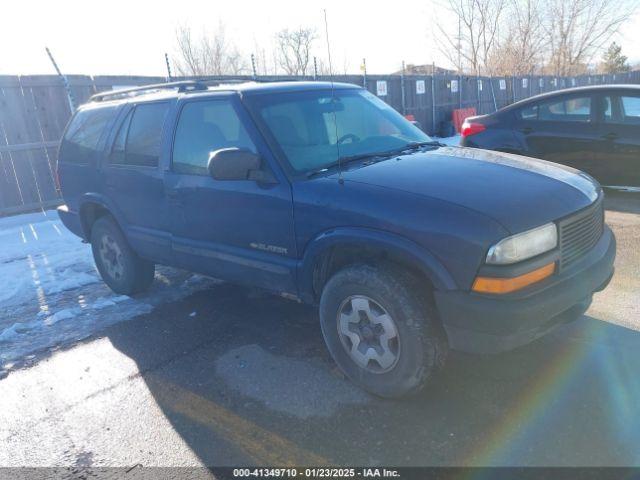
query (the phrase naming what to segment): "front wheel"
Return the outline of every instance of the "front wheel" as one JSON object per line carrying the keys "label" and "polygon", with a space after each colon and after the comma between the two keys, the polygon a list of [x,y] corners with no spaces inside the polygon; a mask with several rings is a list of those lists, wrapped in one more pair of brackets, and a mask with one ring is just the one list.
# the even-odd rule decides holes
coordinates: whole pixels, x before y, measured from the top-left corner
{"label": "front wheel", "polygon": [[391,266],[376,267],[365,265],[346,267],[337,273],[328,281],[323,290],[320,303],[320,316],[322,331],[329,350],[339,367],[352,381],[371,393],[384,397],[399,397],[420,392],[444,363],[448,349],[444,333],[436,321],[433,310],[421,288],[425,288],[409,273]]}
{"label": "front wheel", "polygon": [[124,295],[130,295],[144,291],[150,286],[154,278],[155,268],[154,264],[141,258],[132,250],[115,221],[109,216],[103,216],[96,221],[91,230],[91,241],[93,257],[99,272],[104,281],[114,292]]}

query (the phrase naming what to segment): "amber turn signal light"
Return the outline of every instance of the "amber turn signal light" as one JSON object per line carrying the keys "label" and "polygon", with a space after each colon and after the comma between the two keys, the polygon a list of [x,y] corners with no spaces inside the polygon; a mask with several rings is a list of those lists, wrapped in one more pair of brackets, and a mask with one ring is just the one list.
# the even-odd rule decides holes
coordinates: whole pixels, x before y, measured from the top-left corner
{"label": "amber turn signal light", "polygon": [[479,293],[504,294],[519,290],[544,279],[552,275],[555,271],[555,262],[519,276],[509,278],[487,277],[477,277],[474,282],[472,290]]}

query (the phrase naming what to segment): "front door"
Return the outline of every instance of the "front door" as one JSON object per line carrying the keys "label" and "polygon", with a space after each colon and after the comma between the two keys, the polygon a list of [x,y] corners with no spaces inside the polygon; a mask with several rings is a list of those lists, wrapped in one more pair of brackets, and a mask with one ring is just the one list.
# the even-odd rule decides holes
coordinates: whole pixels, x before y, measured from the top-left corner
{"label": "front door", "polygon": [[[293,219],[293,208],[290,184],[275,165],[274,160],[236,96],[227,94],[203,99],[195,99],[184,103],[179,114],[174,140],[171,166],[165,177],[165,185],[172,221],[172,249],[177,264],[189,269],[234,282],[253,285],[280,292],[295,293],[296,252]],[[209,175],[207,167],[210,152],[229,147],[247,148],[261,155],[263,170],[268,170],[276,180],[261,183],[253,180],[216,180]]]}

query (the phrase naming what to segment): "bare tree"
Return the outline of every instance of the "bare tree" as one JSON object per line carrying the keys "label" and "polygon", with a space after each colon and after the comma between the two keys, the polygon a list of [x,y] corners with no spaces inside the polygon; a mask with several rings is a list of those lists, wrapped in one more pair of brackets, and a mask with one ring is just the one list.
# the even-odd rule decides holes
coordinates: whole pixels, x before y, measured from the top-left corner
{"label": "bare tree", "polygon": [[507,33],[496,43],[496,48],[489,53],[488,63],[493,74],[502,75],[530,75],[539,70],[544,60],[544,54],[548,41],[543,22],[543,12],[544,0],[509,0],[506,6],[507,10],[505,17],[503,31]]}
{"label": "bare tree", "polygon": [[314,41],[317,37],[315,30],[311,28],[301,27],[295,30],[284,29],[277,33],[276,37],[278,58],[278,63],[287,75],[307,75],[312,58],[311,53],[311,49]]}
{"label": "bare tree", "polygon": [[277,75],[277,60],[275,56],[275,52],[271,45],[268,47],[254,40],[254,44],[253,48],[256,71],[258,75]]}
{"label": "bare tree", "polygon": [[521,75],[541,72],[561,76],[585,73],[593,61],[640,5],[639,0],[444,0],[444,7],[451,12],[457,21],[458,31],[454,22],[438,22],[436,43],[445,57],[461,71],[506,75]]}
{"label": "bare tree", "polygon": [[594,58],[611,40],[618,32],[621,27],[639,5],[638,0],[545,0],[547,4],[546,13],[546,29],[550,42],[550,54],[547,69],[549,73],[560,76],[585,73]]}
{"label": "bare tree", "polygon": [[445,0],[445,6],[454,16],[458,21],[458,31],[453,31],[445,27],[443,22],[437,22],[438,34],[435,39],[437,45],[442,54],[461,71],[470,71],[477,74],[485,72],[489,69],[489,58],[497,43],[500,24],[506,0]]}
{"label": "bare tree", "polygon": [[176,39],[177,43],[175,64],[178,75],[189,76],[226,75],[239,75],[248,71],[247,62],[239,52],[235,45],[227,39],[224,25],[221,23],[213,34],[204,33],[195,39],[189,27],[179,27],[176,32]]}

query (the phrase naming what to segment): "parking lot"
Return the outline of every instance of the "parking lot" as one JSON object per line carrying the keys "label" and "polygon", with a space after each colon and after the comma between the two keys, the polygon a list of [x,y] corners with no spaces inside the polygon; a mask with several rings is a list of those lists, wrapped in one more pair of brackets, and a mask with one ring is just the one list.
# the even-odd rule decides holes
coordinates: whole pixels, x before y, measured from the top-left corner
{"label": "parking lot", "polygon": [[[277,297],[163,268],[151,292],[133,300],[113,297],[102,284],[90,278],[57,291],[32,277],[46,267],[26,270],[34,286],[32,296],[13,303],[2,312],[0,403],[0,466],[73,466],[85,471],[98,466],[287,465],[461,465],[640,466],[640,197],[636,194],[609,194],[606,217],[619,242],[615,276],[608,289],[597,295],[587,315],[528,346],[509,353],[484,357],[452,353],[448,366],[429,391],[411,400],[386,401],[361,392],[340,374],[325,349],[315,309]],[[92,276],[87,245],[60,242],[57,248],[83,249],[66,269]],[[28,253],[37,266],[42,261],[35,250]],[[35,323],[53,318],[44,328]]]}

